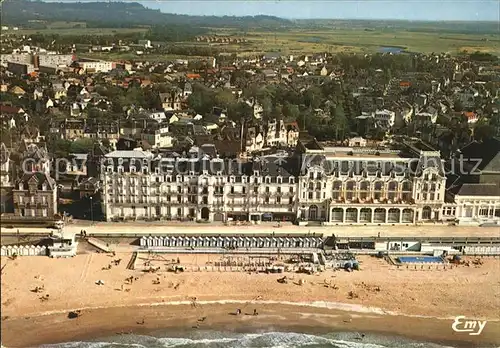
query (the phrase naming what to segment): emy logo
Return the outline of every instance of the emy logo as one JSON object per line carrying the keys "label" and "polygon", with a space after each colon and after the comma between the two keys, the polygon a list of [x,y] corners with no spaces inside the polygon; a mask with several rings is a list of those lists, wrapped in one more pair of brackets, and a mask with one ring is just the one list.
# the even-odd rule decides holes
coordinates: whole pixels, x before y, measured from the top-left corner
{"label": "emy logo", "polygon": [[452,325],[452,329],[456,332],[467,332],[471,335],[475,336],[481,334],[485,327],[488,321],[472,320],[467,320],[465,316],[457,316],[454,321]]}

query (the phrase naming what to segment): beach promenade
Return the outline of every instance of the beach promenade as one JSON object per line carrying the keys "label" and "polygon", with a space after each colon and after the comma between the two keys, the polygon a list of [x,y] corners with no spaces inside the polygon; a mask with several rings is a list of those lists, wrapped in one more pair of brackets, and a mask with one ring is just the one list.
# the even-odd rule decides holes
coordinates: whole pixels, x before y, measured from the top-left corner
{"label": "beach promenade", "polygon": [[[492,227],[466,226],[452,226],[445,224],[429,224],[402,226],[383,225],[379,226],[374,225],[370,226],[337,225],[333,226],[297,226],[285,222],[278,227],[277,223],[264,223],[257,225],[231,225],[227,226],[222,224],[182,223],[175,222],[165,223],[137,222],[118,223],[114,222],[97,222],[92,224],[88,221],[76,221],[65,226],[63,232],[69,234],[80,233],[83,229],[90,235],[111,235],[115,234],[123,236],[150,235],[156,235],[163,234],[167,235],[182,234],[267,234],[321,234],[326,237],[334,234],[338,237],[372,237],[380,235],[382,237],[500,237],[500,228]],[[0,227],[1,234],[16,234],[18,230],[20,234],[38,233],[43,234],[51,233],[49,228],[12,228]]]}

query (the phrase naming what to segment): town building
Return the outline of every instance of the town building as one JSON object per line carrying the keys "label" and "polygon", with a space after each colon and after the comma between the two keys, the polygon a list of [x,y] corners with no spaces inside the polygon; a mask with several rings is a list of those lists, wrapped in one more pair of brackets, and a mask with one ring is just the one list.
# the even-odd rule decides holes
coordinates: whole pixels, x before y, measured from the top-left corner
{"label": "town building", "polygon": [[309,223],[334,224],[409,224],[426,220],[440,220],[445,192],[445,179],[443,165],[438,152],[413,150],[414,156],[404,156],[403,151],[396,149],[344,148],[324,148],[313,138],[309,140],[299,140],[295,151],[289,154],[230,160],[207,156],[164,158],[145,151],[117,151],[107,154],[101,172],[104,191],[103,198],[103,207],[107,220],[120,219],[184,219],[218,221],[227,221],[232,219],[254,221],[272,220],[303,221]]}
{"label": "town building", "polygon": [[456,206],[456,218],[459,224],[472,224],[495,223],[500,223],[500,188],[498,184],[490,183],[484,184],[464,184],[454,198]]}

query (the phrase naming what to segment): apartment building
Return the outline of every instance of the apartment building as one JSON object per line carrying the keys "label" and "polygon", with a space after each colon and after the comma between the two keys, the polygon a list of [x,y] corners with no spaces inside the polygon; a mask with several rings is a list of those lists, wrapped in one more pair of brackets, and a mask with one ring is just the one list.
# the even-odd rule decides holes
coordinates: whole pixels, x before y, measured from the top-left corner
{"label": "apartment building", "polygon": [[414,157],[404,157],[399,150],[375,150],[367,148],[323,148],[313,139],[306,142],[299,141],[295,152],[282,157],[275,155],[243,160],[231,160],[202,156],[166,158],[143,151],[116,151],[108,154],[102,166],[103,198],[103,209],[108,220],[119,219],[186,219],[216,221],[226,221],[231,219],[255,221],[267,220],[314,221],[329,224],[408,224],[423,220],[440,219],[444,202],[445,184],[443,165],[438,152],[421,151]]}

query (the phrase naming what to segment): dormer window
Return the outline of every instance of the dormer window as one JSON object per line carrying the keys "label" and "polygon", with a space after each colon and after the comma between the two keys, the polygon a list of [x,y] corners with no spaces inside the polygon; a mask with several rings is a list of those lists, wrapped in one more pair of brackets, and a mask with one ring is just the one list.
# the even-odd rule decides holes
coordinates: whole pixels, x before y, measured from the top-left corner
{"label": "dormer window", "polygon": [[280,184],[282,184],[282,177],[278,177],[277,179],[277,183]]}
{"label": "dormer window", "polygon": [[123,166],[119,165],[121,166],[118,166],[118,173],[121,174],[122,174],[124,170]]}
{"label": "dormer window", "polygon": [[24,186],[22,182],[20,183],[19,184],[19,190],[24,190]]}
{"label": "dormer window", "polygon": [[267,184],[271,183],[271,178],[270,177],[266,177],[265,179],[265,183],[267,183]]}
{"label": "dormer window", "polygon": [[259,171],[254,171],[253,174],[255,176],[259,176]]}
{"label": "dormer window", "polygon": [[235,178],[236,177],[232,176],[230,178],[230,183],[234,183],[235,182]]}
{"label": "dormer window", "polygon": [[113,166],[108,166],[107,168],[107,172],[110,173],[114,172],[113,171]]}
{"label": "dormer window", "polygon": [[142,173],[145,174],[149,173],[148,172],[148,167],[143,167],[142,169]]}
{"label": "dormer window", "polygon": [[130,168],[130,172],[132,173],[136,173],[136,167],[135,166],[131,166]]}
{"label": "dormer window", "polygon": [[295,178],[294,177],[290,177],[289,180],[289,184],[295,184]]}

